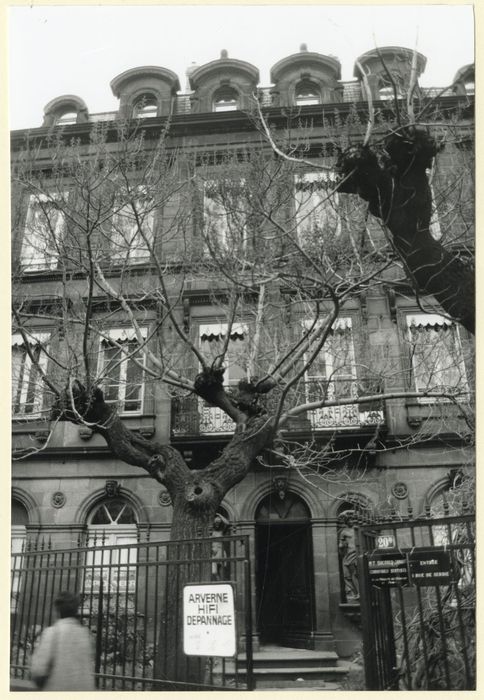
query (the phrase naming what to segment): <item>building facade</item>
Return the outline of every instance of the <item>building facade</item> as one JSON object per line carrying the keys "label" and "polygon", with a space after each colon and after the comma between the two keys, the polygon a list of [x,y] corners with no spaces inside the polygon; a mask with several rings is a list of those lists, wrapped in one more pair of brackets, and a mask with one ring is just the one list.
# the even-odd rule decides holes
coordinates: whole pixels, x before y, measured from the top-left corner
{"label": "building facade", "polygon": [[[344,218],[345,199],[329,201],[321,180],[331,186],[331,172],[311,171],[310,164],[334,162],[334,142],[360,138],[366,126],[369,93],[381,119],[380,130],[395,119],[395,99],[405,105],[413,63],[418,78],[425,69],[426,57],[396,46],[367,52],[355,62],[355,80],[343,83],[337,58],[310,51],[303,45],[300,51],[277,62],[271,70],[272,87],[260,88],[258,68],[222,53],[219,59],[187,70],[188,90],[182,94],[178,76],[165,67],[146,66],[125,71],[110,83],[120,107],[117,113],[90,114],[82,98],[68,94],[52,100],[45,108],[42,126],[12,134],[12,168],[21,168],[26,141],[39,143],[31,169],[45,186],[39,194],[13,183],[13,242],[14,302],[18,310],[12,342],[13,386],[12,551],[20,551],[27,541],[59,548],[98,543],[121,544],[169,539],[172,507],[167,490],[137,468],[113,458],[103,439],[87,425],[51,421],[37,366],[53,377],[62,364],[62,348],[76,345],[69,326],[59,327],[59,303],[72,323],[79,299],[89,296],[78,258],[77,269],[66,265],[57,242],[71,235],[70,254],[76,258],[76,228],[44,190],[57,167],[58,137],[78,143],[84,158],[94,158],[93,129],[105,129],[104,152],[117,148],[120,125],[135,124],[149,142],[165,130],[166,164],[181,152],[180,169],[203,163],[203,184],[187,195],[192,178],[184,176],[184,188],[174,198],[175,187],[161,207],[142,208],[142,223],[125,204],[115,207],[105,226],[110,270],[105,286],[90,293],[101,319],[90,348],[107,400],[115,402],[127,426],[144,437],[176,447],[194,470],[204,468],[229,441],[234,426],[224,413],[185,392],[171,393],[149,379],[148,368],[136,353],[140,340],[155,343],[153,332],[162,314],[152,251],[156,250],[173,290],[173,314],[204,357],[216,357],[227,336],[225,290],[210,265],[194,265],[202,251],[195,238],[199,219],[211,228],[213,250],[231,254],[249,241],[250,221],[238,207],[226,208],[233,191],[234,153],[242,164],[247,151],[272,154],[258,120],[255,96],[276,141],[303,158],[305,164],[282,189],[280,214],[294,221],[294,234],[303,237],[327,227],[335,239],[356,224],[376,253],[387,244],[377,220]],[[326,345],[298,385],[298,402],[315,401],[324,385],[329,400],[353,396],[356,402],[317,408],[290,421],[281,437],[304,447],[308,463],[292,468],[275,453],[255,463],[248,476],[225,496],[221,512],[226,532],[249,535],[253,562],[252,593],[256,642],[336,651],[349,656],[359,645],[357,584],[352,588],[345,558],[353,546],[343,539],[355,512],[385,512],[400,516],[437,511],[460,473],[473,467],[466,411],[473,389],[472,342],[467,332],[445,317],[431,300],[417,300],[397,264],[388,276],[348,296]],[[468,254],[473,247],[473,66],[465,66],[448,90],[412,87],[418,104],[427,105],[431,129],[446,144],[431,176],[435,203],[431,234]],[[233,384],[247,373],[242,361],[251,324],[232,324],[226,346],[230,359],[224,380]],[[367,405],[356,401],[365,382],[362,357],[385,364],[385,387],[367,384],[366,393],[389,392],[414,394]],[[129,270],[129,292],[140,291],[136,331],[120,305],[106,303],[106,288],[122,284]],[[461,389],[459,402],[432,400],[417,393],[448,386]],[[180,263],[180,242],[189,230],[195,239],[188,246],[192,259]],[[67,192],[77,173],[62,174]],[[295,325],[294,306],[282,323]],[[224,181],[223,197],[216,187]],[[146,196],[139,188],[136,202]]]}

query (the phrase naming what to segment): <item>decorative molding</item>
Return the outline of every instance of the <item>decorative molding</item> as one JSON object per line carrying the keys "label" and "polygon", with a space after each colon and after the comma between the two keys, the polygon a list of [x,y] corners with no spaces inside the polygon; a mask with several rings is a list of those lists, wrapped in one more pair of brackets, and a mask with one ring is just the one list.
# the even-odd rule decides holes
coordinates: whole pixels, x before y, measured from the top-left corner
{"label": "decorative molding", "polygon": [[391,489],[392,494],[395,498],[399,500],[403,500],[408,497],[408,489],[407,485],[403,482],[396,482]]}
{"label": "decorative molding", "polygon": [[61,508],[65,505],[66,501],[66,497],[64,493],[60,491],[57,491],[52,494],[51,501],[51,505],[55,508]]}
{"label": "decorative molding", "polygon": [[165,507],[173,505],[172,504],[172,502],[171,497],[167,490],[161,490],[158,496],[158,500],[161,506]]}
{"label": "decorative molding", "polygon": [[272,481],[274,489],[277,493],[280,499],[284,500],[286,496],[288,488],[288,476],[275,476]]}
{"label": "decorative molding", "polygon": [[49,431],[47,430],[40,430],[35,432],[35,437],[36,441],[42,444],[44,444],[47,440],[49,435]]}
{"label": "decorative molding", "polygon": [[188,334],[190,330],[190,298],[185,296],[183,299],[183,329],[186,334]]}
{"label": "decorative molding", "polygon": [[93,431],[91,428],[84,426],[80,427],[79,428],[79,436],[81,440],[85,441],[89,440],[92,436],[93,435]]}
{"label": "decorative molding", "polygon": [[105,485],[105,493],[108,498],[112,498],[116,497],[120,495],[120,484],[115,480],[106,480]]}

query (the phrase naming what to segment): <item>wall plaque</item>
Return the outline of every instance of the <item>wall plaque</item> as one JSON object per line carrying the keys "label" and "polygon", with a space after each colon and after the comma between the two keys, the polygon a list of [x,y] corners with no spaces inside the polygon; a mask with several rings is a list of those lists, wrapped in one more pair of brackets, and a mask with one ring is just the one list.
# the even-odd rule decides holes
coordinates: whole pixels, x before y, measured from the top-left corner
{"label": "wall plaque", "polygon": [[376,552],[368,556],[368,564],[370,580],[371,584],[377,586],[400,586],[409,584],[409,575],[407,559],[406,555],[397,550]]}
{"label": "wall plaque", "polygon": [[443,547],[432,547],[430,548],[416,548],[412,551],[408,553],[409,566],[412,583],[418,586],[426,586],[450,584],[454,580],[452,566],[451,553]]}

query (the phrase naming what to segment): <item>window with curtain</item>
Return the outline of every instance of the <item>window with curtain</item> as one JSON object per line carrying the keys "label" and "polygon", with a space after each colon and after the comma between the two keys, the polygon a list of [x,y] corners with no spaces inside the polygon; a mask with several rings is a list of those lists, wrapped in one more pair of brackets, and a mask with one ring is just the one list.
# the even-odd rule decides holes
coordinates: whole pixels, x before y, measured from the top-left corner
{"label": "window with curtain", "polygon": [[[125,414],[140,414],[143,409],[144,387],[144,374],[143,369],[145,361],[144,355],[140,350],[138,340],[133,328],[117,328],[109,330],[101,341],[98,374],[102,379],[102,387],[106,402],[116,404],[120,413]],[[141,329],[143,339],[146,339],[146,329]]]}
{"label": "window with curtain", "polygon": [[[323,347],[312,364],[305,373],[305,401],[312,402],[324,399],[329,401],[341,399],[350,400],[358,396],[356,367],[352,323],[352,318],[338,318],[333,325]],[[341,406],[323,407],[310,412],[308,416],[315,429],[335,426],[358,425],[360,421],[359,405],[350,403]],[[312,321],[306,320],[303,328],[306,332],[312,325]],[[306,353],[306,362],[310,353]]]}
{"label": "window with curtain", "polygon": [[208,180],[204,182],[203,191],[203,228],[207,248],[210,249],[236,253],[245,247],[247,232],[247,210],[245,188],[245,183],[243,179],[235,180],[222,178],[217,180]]}
{"label": "window with curtain", "polygon": [[114,262],[121,263],[132,263],[146,261],[150,256],[150,247],[153,241],[154,231],[154,207],[152,198],[143,187],[137,189],[136,196],[117,210],[113,218],[111,240],[111,249],[110,253]]}
{"label": "window with curtain", "polygon": [[[320,398],[326,395],[328,399],[345,398],[353,396],[355,388],[354,384],[357,379],[351,318],[338,318],[333,325],[323,347],[305,374],[308,382],[317,386],[318,397]],[[312,321],[305,321],[305,331],[312,326]]]}
{"label": "window with curtain", "polygon": [[42,194],[32,194],[29,199],[21,251],[21,264],[28,271],[52,270],[57,268],[59,257],[59,247],[63,240],[65,229],[65,218],[59,203],[61,196]]}
{"label": "window with curtain", "polygon": [[[464,400],[468,398],[468,385],[463,353],[459,330],[456,324],[438,314],[410,314],[406,316],[407,328],[407,336],[412,365],[413,378],[416,390],[420,392],[429,391],[442,391],[454,394],[464,392],[460,399]],[[436,401],[431,397],[422,397],[419,401],[426,402]]]}
{"label": "window with curtain", "polygon": [[42,381],[41,372],[46,372],[48,361],[47,348],[46,344],[50,337],[49,333],[33,332],[28,334],[28,348],[21,334],[17,333],[12,336],[12,411],[14,416],[32,418],[40,417],[44,402],[44,385]]}
{"label": "window with curtain", "polygon": [[[234,323],[231,327],[228,345],[223,364],[225,368],[224,379],[224,386],[235,386],[239,380],[248,376],[248,328],[246,324],[240,323]],[[228,323],[209,323],[199,325],[199,344],[202,354],[210,365],[223,353],[228,331]],[[231,432],[234,428],[234,422],[220,409],[209,405],[203,401],[199,402],[200,432]]]}
{"label": "window with curtain", "polygon": [[[137,517],[133,507],[125,498],[112,498],[97,504],[88,517],[88,535],[87,546],[93,550],[87,552],[84,588],[86,592],[98,592],[102,578],[104,592],[127,591],[131,593],[135,593],[137,555],[136,548],[128,546],[138,543],[138,526]],[[112,549],[102,550],[101,547],[116,547]]]}
{"label": "window with curtain", "polygon": [[335,175],[327,171],[316,171],[295,175],[295,211],[298,239],[301,245],[314,240],[318,236],[340,236],[342,225],[341,215],[338,210],[340,202],[338,193],[331,193],[335,186]]}

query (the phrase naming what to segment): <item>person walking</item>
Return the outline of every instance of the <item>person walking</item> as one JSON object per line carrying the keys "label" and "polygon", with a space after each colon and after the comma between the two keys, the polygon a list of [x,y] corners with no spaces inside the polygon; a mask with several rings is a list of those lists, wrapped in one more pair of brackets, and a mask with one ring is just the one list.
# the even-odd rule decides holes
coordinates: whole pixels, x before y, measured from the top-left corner
{"label": "person walking", "polygon": [[34,651],[31,662],[31,676],[38,689],[44,691],[95,691],[92,649],[89,630],[81,624],[78,617],[79,597],[72,592],[62,591],[54,601],[54,606],[59,618],[54,624],[43,631],[39,642]]}

